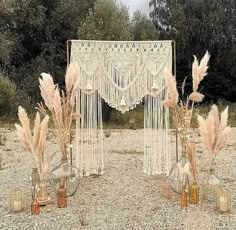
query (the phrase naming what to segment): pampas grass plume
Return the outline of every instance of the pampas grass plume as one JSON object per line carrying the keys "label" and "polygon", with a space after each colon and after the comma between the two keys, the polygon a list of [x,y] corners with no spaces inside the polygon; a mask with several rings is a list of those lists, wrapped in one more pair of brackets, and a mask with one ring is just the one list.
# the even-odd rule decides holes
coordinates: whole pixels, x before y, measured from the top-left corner
{"label": "pampas grass plume", "polygon": [[204,95],[200,93],[196,92],[192,92],[189,96],[189,100],[196,102],[200,102],[204,99]]}
{"label": "pampas grass plume", "polygon": [[42,78],[39,78],[40,87],[41,95],[44,100],[45,105],[51,110],[53,109],[53,100],[55,91],[55,87],[52,76],[49,74],[45,73],[41,73]]}
{"label": "pampas grass plume", "polygon": [[79,70],[79,68],[77,64],[69,64],[68,68],[67,66],[66,76],[65,74],[66,89],[67,93],[71,93],[72,88],[75,86],[78,80]]}
{"label": "pampas grass plume", "polygon": [[207,50],[203,58],[201,60],[199,65],[199,63],[195,55],[194,57],[194,61],[192,65],[192,69],[193,87],[193,91],[197,91],[198,89],[199,84],[207,74],[208,65],[207,65],[209,61],[210,57],[210,55],[208,51]]}
{"label": "pampas grass plume", "polygon": [[167,88],[169,99],[171,99],[176,105],[178,102],[179,95],[178,93],[176,85],[176,80],[175,78],[167,68],[165,68],[164,71],[164,73],[166,81]]}

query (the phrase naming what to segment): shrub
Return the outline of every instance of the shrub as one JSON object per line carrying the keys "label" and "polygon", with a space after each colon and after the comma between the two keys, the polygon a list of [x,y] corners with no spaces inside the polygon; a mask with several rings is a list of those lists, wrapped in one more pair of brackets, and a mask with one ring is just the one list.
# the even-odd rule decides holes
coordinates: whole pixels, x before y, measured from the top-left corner
{"label": "shrub", "polygon": [[15,84],[12,82],[6,77],[4,77],[1,73],[0,75],[0,117],[5,117],[10,116],[15,112],[16,112],[17,105],[17,101],[16,88]]}

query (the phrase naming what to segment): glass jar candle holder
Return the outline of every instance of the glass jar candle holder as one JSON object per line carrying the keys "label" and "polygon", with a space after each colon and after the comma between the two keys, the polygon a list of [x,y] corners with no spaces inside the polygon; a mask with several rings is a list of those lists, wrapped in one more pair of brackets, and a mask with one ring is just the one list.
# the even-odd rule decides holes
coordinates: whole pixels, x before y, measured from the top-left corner
{"label": "glass jar candle holder", "polygon": [[10,192],[9,197],[9,208],[11,212],[19,212],[24,210],[25,208],[25,198],[23,193],[21,189],[20,188],[16,188]]}
{"label": "glass jar candle holder", "polygon": [[215,195],[216,199],[215,204],[216,211],[220,213],[224,213],[231,212],[232,208],[232,193],[228,188],[224,187],[220,187],[216,189]]}

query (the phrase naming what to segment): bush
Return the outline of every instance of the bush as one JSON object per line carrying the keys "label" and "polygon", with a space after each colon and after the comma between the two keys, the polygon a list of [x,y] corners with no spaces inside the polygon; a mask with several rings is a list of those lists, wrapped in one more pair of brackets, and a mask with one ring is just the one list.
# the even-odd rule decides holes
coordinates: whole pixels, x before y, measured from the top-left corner
{"label": "bush", "polygon": [[117,127],[121,128],[125,128],[138,129],[143,128],[144,118],[144,110],[142,106],[140,105],[134,109],[130,111],[128,111],[123,114],[120,112],[114,109],[111,110],[110,118],[107,125],[112,128],[117,128]]}
{"label": "bush", "polygon": [[14,83],[10,81],[7,77],[4,77],[1,73],[0,75],[0,117],[3,117],[12,116],[12,114],[16,112],[17,106],[17,100],[16,87]]}

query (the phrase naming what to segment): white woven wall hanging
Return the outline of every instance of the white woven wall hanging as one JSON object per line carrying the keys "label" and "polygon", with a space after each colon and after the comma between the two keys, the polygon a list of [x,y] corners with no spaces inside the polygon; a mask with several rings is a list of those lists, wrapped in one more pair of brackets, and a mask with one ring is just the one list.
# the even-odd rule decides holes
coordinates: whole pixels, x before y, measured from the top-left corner
{"label": "white woven wall hanging", "polygon": [[164,67],[172,70],[172,41],[148,41],[140,42],[120,41],[116,42],[110,41],[93,41],[71,40],[70,63],[77,63],[80,69],[80,88],[77,98],[77,112],[81,114],[81,120],[77,122],[76,133],[76,163],[82,175],[98,174],[102,174],[104,169],[104,157],[101,97],[112,107],[124,113],[134,108],[145,98],[144,117],[144,173],[151,174],[169,173],[171,166],[168,135],[169,121],[169,115],[168,110],[163,107],[161,102],[165,97],[165,81],[163,73]]}

